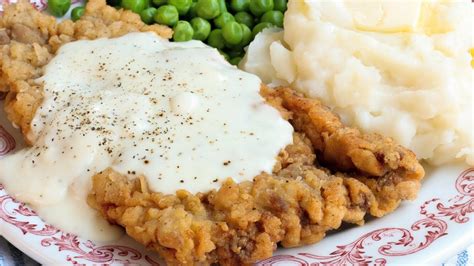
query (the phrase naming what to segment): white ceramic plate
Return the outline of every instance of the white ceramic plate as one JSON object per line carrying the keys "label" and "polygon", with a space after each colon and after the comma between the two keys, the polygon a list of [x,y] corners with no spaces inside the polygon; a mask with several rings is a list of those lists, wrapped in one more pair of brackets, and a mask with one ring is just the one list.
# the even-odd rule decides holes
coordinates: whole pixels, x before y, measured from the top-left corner
{"label": "white ceramic plate", "polygon": [[[291,249],[278,249],[274,256],[258,264],[262,265],[329,265],[366,264],[431,264],[443,262],[451,256],[474,241],[474,168],[459,164],[428,169],[419,197],[416,201],[403,203],[395,212],[379,219],[371,219],[362,227],[349,227],[333,232],[317,244]],[[150,265],[163,264],[156,255],[146,250],[126,236],[114,243],[102,243],[90,241],[59,230],[45,223],[26,205],[12,199],[0,184],[0,234],[18,248],[40,263],[49,265],[86,264],[131,264]],[[10,125],[3,112],[3,104],[0,98],[0,157],[19,149],[23,146],[19,132]],[[41,11],[45,8],[44,0],[34,2]]]}

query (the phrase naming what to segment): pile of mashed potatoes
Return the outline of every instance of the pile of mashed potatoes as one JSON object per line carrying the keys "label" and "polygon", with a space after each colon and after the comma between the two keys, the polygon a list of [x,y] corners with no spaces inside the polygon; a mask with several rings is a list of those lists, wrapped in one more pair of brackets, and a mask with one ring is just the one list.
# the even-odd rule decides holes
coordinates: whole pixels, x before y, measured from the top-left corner
{"label": "pile of mashed potatoes", "polygon": [[468,0],[455,0],[433,1],[426,0],[394,1],[373,0],[369,1],[345,0],[323,1],[289,1],[284,23],[285,31],[267,30],[260,34],[251,45],[240,67],[259,76],[266,82],[273,85],[290,85],[311,97],[317,97],[336,111],[346,123],[357,127],[366,132],[377,132],[388,136],[415,151],[418,157],[436,165],[454,161],[463,161],[474,165],[473,92],[474,71],[472,66],[474,5]]}

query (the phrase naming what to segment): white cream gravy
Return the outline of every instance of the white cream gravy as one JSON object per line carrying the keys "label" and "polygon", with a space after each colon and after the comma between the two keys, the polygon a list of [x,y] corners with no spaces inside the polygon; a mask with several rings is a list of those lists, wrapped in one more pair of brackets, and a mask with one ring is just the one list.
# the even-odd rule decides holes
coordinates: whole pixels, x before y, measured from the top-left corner
{"label": "white cream gravy", "polygon": [[154,192],[173,193],[180,189],[196,193],[218,188],[224,179],[231,177],[237,182],[251,179],[262,172],[271,172],[279,151],[292,142],[292,128],[259,94],[261,81],[255,76],[241,71],[227,63],[217,51],[199,42],[171,43],[151,33],[132,33],[119,38],[72,42],[63,46],[45,69],[44,76],[37,81],[44,83],[44,101],[37,111],[32,123],[33,146],[0,159],[0,180],[5,186],[9,194],[32,205],[46,221],[64,230],[95,240],[109,240],[116,237],[115,228],[109,225],[86,204],[86,197],[91,187],[91,175],[109,167],[132,178],[143,175]]}

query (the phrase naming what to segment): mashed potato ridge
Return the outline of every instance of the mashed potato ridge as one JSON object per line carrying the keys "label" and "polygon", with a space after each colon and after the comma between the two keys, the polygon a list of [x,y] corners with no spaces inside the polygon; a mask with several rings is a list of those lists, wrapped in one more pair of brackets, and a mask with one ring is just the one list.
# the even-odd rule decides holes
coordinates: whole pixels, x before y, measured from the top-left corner
{"label": "mashed potato ridge", "polygon": [[[336,1],[290,1],[288,10],[285,16],[285,31],[268,30],[258,36],[251,45],[241,67],[260,76],[265,82],[275,85],[290,85],[311,97],[317,97],[336,111],[344,121],[366,132],[377,132],[394,138],[397,142],[414,150],[419,158],[428,160],[431,164],[440,164],[456,160],[474,164],[473,108],[473,70],[471,66],[473,42],[473,4],[469,1],[450,0],[446,1],[396,1],[359,1],[340,0]],[[274,69],[268,70],[268,65],[272,65]]]}

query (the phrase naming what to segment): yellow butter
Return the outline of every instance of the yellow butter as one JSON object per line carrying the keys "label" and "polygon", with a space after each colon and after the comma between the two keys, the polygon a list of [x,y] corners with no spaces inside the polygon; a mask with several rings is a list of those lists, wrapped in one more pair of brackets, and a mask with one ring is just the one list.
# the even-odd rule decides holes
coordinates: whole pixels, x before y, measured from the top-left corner
{"label": "yellow butter", "polygon": [[385,32],[411,32],[415,30],[420,16],[423,0],[397,1],[390,0],[370,1],[366,1],[352,0],[347,2],[347,6],[351,11],[353,18],[353,23],[357,29],[366,31]]}

